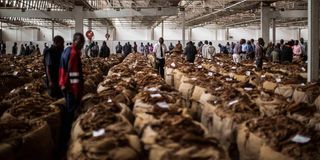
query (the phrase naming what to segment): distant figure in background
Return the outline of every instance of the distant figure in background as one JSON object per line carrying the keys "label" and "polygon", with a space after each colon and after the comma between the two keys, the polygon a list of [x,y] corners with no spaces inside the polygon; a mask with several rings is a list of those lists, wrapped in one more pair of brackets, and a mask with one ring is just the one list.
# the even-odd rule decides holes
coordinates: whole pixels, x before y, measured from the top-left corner
{"label": "distant figure in background", "polygon": [[122,46],[120,42],[118,42],[118,45],[116,47],[116,53],[118,54],[122,53]]}
{"label": "distant figure in background", "polygon": [[41,55],[40,49],[38,43],[36,46],[35,55]]}
{"label": "distant figure in background", "polygon": [[189,41],[187,44],[187,46],[184,51],[184,53],[188,62],[190,63],[194,63],[195,57],[196,53],[197,55],[197,50],[195,46],[194,46],[192,41]]}
{"label": "distant figure in background", "polygon": [[246,39],[242,39],[244,40],[244,42],[241,47],[241,50],[242,54],[246,54],[247,50],[246,52],[247,46],[246,48],[247,44],[246,41],[247,43]]}
{"label": "distant figure in background", "polygon": [[228,41],[226,44],[226,48],[228,52],[228,54],[230,54],[232,49],[230,43]]}
{"label": "distant figure in background", "polygon": [[219,53],[229,54],[228,53],[226,46],[224,46],[220,44],[218,44],[219,49],[220,47],[220,52]]}
{"label": "distant figure in background", "polygon": [[161,36],[161,38],[159,38],[159,41],[155,46],[153,51],[155,55],[156,59],[156,67],[158,71],[159,75],[161,75],[162,78],[164,78],[164,70],[165,58],[164,60],[165,56],[166,51],[167,53],[167,48],[165,44],[164,45],[164,40]]}
{"label": "distant figure in background", "polygon": [[149,48],[150,44],[148,42],[145,46],[145,53],[144,53],[146,57],[150,52]]}
{"label": "distant figure in background", "polygon": [[134,53],[137,53],[138,51],[138,47],[136,43],[137,42],[134,42],[133,49]]}
{"label": "distant figure in background", "polygon": [[213,47],[212,42],[209,42],[209,45],[207,47],[207,51],[206,49],[207,55],[207,59],[213,59],[213,56],[217,55],[216,54],[216,50],[214,46]]}
{"label": "distant figure in background", "polygon": [[18,54],[24,56],[26,54],[26,50],[24,45],[22,43],[20,49],[20,54]]}
{"label": "distant figure in background", "polygon": [[46,82],[48,90],[48,93],[51,97],[56,98],[60,98],[62,97],[62,93],[59,87],[59,75],[60,61],[62,53],[64,49],[64,38],[58,35],[53,38],[53,46],[45,51],[43,54],[44,54],[44,62],[46,77]]}
{"label": "distant figure in background", "polygon": [[14,44],[12,48],[12,55],[17,55],[18,49],[17,43],[15,41]]}
{"label": "distant figure in background", "polygon": [[231,50],[230,54],[233,55],[235,46],[236,45],[233,41],[231,44]]}
{"label": "distant figure in background", "polygon": [[282,55],[281,53],[280,59],[281,63],[292,63],[293,57],[293,51],[291,43],[291,41],[290,41],[284,45],[282,51]]}
{"label": "distant figure in background", "polygon": [[99,42],[95,42],[95,50],[96,54],[95,52],[96,56],[96,58],[99,54],[100,47],[98,43]]}
{"label": "distant figure in background", "polygon": [[308,49],[307,44],[304,40],[304,38],[300,38],[300,44],[302,52],[302,57],[303,61],[306,61],[307,59],[307,55]]}
{"label": "distant figure in background", "polygon": [[266,54],[265,58],[268,60],[270,60],[272,56],[271,54],[274,48],[274,46],[272,42],[269,42],[266,50]]}
{"label": "distant figure in background", "polygon": [[168,48],[171,54],[174,48],[173,44],[171,43],[173,42],[171,42]]}
{"label": "distant figure in background", "polygon": [[126,54],[126,50],[129,50],[127,49],[128,45],[126,42],[122,48],[122,52],[125,54]]}
{"label": "distant figure in background", "polygon": [[285,47],[284,41],[282,38],[280,41],[280,50],[283,51],[284,45]]}
{"label": "distant figure in background", "polygon": [[107,46],[106,41],[103,41],[103,43],[100,49],[100,52],[99,57],[101,57],[105,58],[110,56],[110,48]]}
{"label": "distant figure in background", "polygon": [[272,62],[275,63],[279,63],[280,61],[280,54],[281,56],[280,45],[281,47],[280,43],[277,43],[274,49],[271,54],[272,56]]}
{"label": "distant figure in background", "polygon": [[264,49],[263,50],[264,46],[263,48],[265,42],[264,41],[262,38],[259,38],[257,43],[256,46],[255,54],[256,62],[256,66],[258,71],[262,70],[263,61]]}
{"label": "distant figure in background", "polygon": [[0,50],[1,54],[6,54],[6,46],[5,41],[4,43],[1,39],[0,46]]}
{"label": "distant figure in background", "polygon": [[233,52],[233,56],[232,54],[234,63],[240,63],[241,58],[240,55],[241,53],[242,55],[242,51],[241,48],[243,43],[245,43],[245,40],[243,39],[241,39],[240,42],[238,42],[235,46]]}
{"label": "distant figure in background", "polygon": [[152,42],[149,47],[149,53],[153,52],[154,48]]}
{"label": "distant figure in background", "polygon": [[30,47],[26,44],[25,45],[26,50],[25,51],[25,55],[30,55],[31,53]]}
{"label": "distant figure in background", "polygon": [[[46,51],[46,50],[50,49],[49,48],[47,44],[48,43],[44,43],[43,55]],[[68,43],[67,42],[67,44],[68,44]]]}
{"label": "distant figure in background", "polygon": [[199,43],[198,41],[198,46],[197,51],[198,49],[198,54],[202,56],[202,49],[203,45],[204,45],[202,41],[200,41]]}
{"label": "distant figure in background", "polygon": [[35,51],[35,47],[31,41],[29,44],[29,50],[30,48],[29,56],[31,54]]}
{"label": "distant figure in background", "polygon": [[131,44],[130,43],[129,41],[128,43],[128,50],[129,54],[132,53],[133,48]]}
{"label": "distant figure in background", "polygon": [[303,52],[301,48],[301,45],[300,45],[298,40],[296,40],[293,47],[293,59],[296,61],[298,61],[302,58],[303,54],[302,55]]}
{"label": "distant figure in background", "polygon": [[206,50],[207,52],[208,42],[206,39],[203,46],[202,44],[202,48],[201,46],[202,50],[201,48],[202,52],[201,50],[202,56],[203,58],[207,58],[208,56]]}
{"label": "distant figure in background", "polygon": [[140,53],[144,55],[145,53],[145,47],[143,43],[141,42],[139,49]]}
{"label": "distant figure in background", "polygon": [[251,41],[248,40],[247,42],[246,49],[246,57],[247,55],[246,59],[253,59],[254,55],[254,48],[252,44],[251,45]]}
{"label": "distant figure in background", "polygon": [[[85,57],[88,58],[89,56],[89,49],[90,51],[89,45],[86,45],[85,48]],[[69,47],[68,45],[67,47]]]}
{"label": "distant figure in background", "polygon": [[62,124],[61,141],[65,143],[59,147],[62,151],[67,149],[73,120],[74,120],[74,114],[80,105],[81,100],[83,95],[84,79],[82,70],[81,53],[81,49],[83,48],[85,41],[83,34],[79,33],[75,33],[73,37],[73,42],[72,46],[66,48],[63,53],[61,59],[60,64],[59,81],[59,85],[64,94],[65,99],[66,103],[66,107],[62,108]]}
{"label": "distant figure in background", "polygon": [[178,52],[182,52],[183,49],[181,48],[183,47],[180,41],[178,41],[178,43],[176,45],[176,49]]}

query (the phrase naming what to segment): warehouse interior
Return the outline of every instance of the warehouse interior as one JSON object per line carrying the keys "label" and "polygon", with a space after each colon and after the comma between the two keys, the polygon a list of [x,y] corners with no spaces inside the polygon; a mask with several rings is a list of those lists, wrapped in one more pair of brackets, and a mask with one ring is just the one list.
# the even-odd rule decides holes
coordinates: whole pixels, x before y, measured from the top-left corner
{"label": "warehouse interior", "polygon": [[319,79],[320,67],[320,0],[315,0],[0,0],[0,159],[8,160],[187,160],[320,160],[320,83]]}

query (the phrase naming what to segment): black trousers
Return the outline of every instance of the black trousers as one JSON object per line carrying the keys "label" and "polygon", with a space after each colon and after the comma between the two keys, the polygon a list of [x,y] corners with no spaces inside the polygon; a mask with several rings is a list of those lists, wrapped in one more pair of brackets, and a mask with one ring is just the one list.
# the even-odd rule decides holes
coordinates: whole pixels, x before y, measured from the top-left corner
{"label": "black trousers", "polygon": [[261,57],[260,59],[256,59],[256,65],[258,70],[262,70],[263,61]]}
{"label": "black trousers", "polygon": [[160,74],[163,79],[164,77],[164,71],[165,59],[156,59],[156,69],[158,70],[159,76]]}

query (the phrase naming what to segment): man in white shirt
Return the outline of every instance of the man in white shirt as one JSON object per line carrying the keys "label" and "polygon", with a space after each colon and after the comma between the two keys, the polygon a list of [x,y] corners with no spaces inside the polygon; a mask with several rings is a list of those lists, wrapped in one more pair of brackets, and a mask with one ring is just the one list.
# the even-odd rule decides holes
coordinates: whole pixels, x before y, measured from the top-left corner
{"label": "man in white shirt", "polygon": [[202,56],[203,58],[207,58],[208,57],[207,53],[208,54],[207,52],[208,42],[209,41],[205,40],[204,45],[202,47]]}
{"label": "man in white shirt", "polygon": [[207,46],[206,53],[207,55],[205,56],[208,56],[204,58],[211,59],[212,59],[212,58],[216,53],[216,51],[214,50],[216,50],[214,46],[213,47],[212,42],[209,42],[209,45]]}
{"label": "man in white shirt", "polygon": [[164,72],[165,56],[166,51],[167,53],[167,48],[165,44],[164,45],[164,40],[161,36],[159,39],[159,41],[154,47],[153,51],[155,55],[156,61],[156,69],[157,69],[159,74],[160,74],[163,79],[164,77]]}

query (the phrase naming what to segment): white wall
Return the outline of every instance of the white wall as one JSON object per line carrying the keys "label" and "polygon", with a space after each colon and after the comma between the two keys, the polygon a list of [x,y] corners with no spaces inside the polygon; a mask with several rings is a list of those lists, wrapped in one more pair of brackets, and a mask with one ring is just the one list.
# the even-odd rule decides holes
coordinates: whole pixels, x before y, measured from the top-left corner
{"label": "white wall", "polygon": [[18,29],[18,30],[15,28],[9,29],[11,28],[4,28],[3,31],[3,40],[6,41],[36,41],[40,40],[38,39],[39,29]]}

